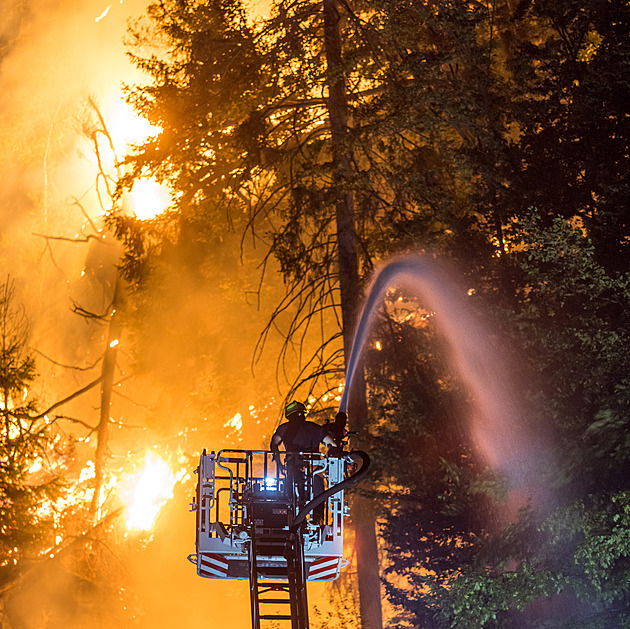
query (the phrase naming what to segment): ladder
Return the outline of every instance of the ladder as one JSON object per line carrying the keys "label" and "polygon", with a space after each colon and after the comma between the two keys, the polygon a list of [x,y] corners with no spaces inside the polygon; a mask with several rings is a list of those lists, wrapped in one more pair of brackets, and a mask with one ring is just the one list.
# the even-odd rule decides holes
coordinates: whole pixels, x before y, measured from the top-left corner
{"label": "ladder", "polygon": [[[250,538],[248,546],[251,615],[253,629],[261,629],[261,621],[291,621],[291,629],[309,629],[309,624],[302,526],[292,530],[284,527],[262,530],[257,530],[254,504],[252,499],[248,511],[251,516]],[[298,510],[299,501],[294,483],[290,483],[286,504],[288,518],[287,523],[291,521]],[[285,556],[286,566],[265,566],[264,556]]]}

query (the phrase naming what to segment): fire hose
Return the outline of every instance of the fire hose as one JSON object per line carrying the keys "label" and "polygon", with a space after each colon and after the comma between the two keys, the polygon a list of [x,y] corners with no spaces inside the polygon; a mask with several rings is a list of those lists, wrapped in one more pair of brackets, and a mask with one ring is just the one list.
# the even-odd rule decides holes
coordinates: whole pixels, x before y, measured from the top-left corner
{"label": "fire hose", "polygon": [[325,501],[331,496],[351,485],[356,483],[365,476],[370,466],[370,459],[366,452],[356,450],[347,454],[354,460],[361,459],[362,463],[361,468],[339,483],[334,485],[311,500],[298,512],[289,529],[290,533],[294,533],[298,527],[305,519],[307,514]]}

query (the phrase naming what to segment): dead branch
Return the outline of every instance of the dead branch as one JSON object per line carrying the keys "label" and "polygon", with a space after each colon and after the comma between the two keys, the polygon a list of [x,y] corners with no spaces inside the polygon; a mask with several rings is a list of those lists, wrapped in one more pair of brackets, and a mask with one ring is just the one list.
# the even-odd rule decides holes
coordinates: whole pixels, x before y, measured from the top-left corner
{"label": "dead branch", "polygon": [[90,434],[96,430],[96,427],[89,424],[83,420],[65,415],[56,415],[49,423],[53,423],[59,420],[65,420],[74,423],[79,424],[90,430]]}
{"label": "dead branch", "polygon": [[[73,201],[71,205],[75,205],[79,208],[86,219],[89,223],[92,228],[96,233],[100,233],[100,231],[87,212],[77,197],[72,197]],[[106,242],[102,238],[104,244],[111,244]]]}
{"label": "dead branch", "polygon": [[109,314],[111,310],[111,305],[107,308],[105,313],[101,314],[94,313],[82,307],[79,303],[71,299],[73,306],[73,312],[87,319],[97,320],[106,323],[109,321]]}
{"label": "dead branch", "polygon": [[93,234],[89,234],[82,238],[78,237],[72,238],[68,237],[56,236],[52,236],[33,232],[32,236],[33,235],[44,239],[47,241],[60,241],[74,243],[88,243],[90,239],[94,239],[99,241],[103,241],[101,237]]}
{"label": "dead branch", "polygon": [[59,362],[53,359],[46,355],[38,349],[32,350],[53,364],[61,367],[66,369],[70,369],[80,371],[88,371],[94,368],[100,361],[102,357],[99,357],[95,362],[90,365],[85,367],[81,367],[72,365],[67,365]]}
{"label": "dead branch", "polygon": [[43,418],[56,408],[57,408],[65,404],[78,397],[92,388],[101,382],[103,378],[102,374],[98,378],[79,390],[75,392],[63,399],[55,403],[46,410],[38,415],[32,417],[30,418],[34,420]]}

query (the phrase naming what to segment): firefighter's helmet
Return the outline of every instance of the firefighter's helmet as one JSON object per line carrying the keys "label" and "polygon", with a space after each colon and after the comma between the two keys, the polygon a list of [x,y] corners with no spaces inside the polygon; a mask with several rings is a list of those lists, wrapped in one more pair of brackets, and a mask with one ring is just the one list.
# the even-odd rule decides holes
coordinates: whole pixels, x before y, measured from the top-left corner
{"label": "firefighter's helmet", "polygon": [[285,418],[291,419],[293,415],[298,414],[304,415],[306,412],[306,408],[304,404],[297,401],[293,401],[285,407]]}

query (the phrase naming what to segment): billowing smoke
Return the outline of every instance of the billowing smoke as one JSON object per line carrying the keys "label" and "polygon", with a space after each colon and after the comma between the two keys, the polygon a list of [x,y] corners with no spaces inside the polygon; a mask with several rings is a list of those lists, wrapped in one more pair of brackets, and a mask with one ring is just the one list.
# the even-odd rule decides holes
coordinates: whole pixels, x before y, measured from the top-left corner
{"label": "billowing smoke", "polygon": [[[2,236],[0,248],[4,272],[14,276],[23,289],[25,302],[37,304],[37,308],[28,308],[38,347],[42,341],[48,345],[39,349],[53,353],[62,352],[67,336],[58,333],[58,325],[75,327],[74,317],[68,317],[72,298],[80,280],[90,248],[81,242],[92,229],[87,219],[99,223],[100,208],[94,190],[96,172],[94,155],[80,128],[88,112],[88,98],[92,97],[105,111],[120,99],[122,81],[133,81],[138,76],[126,60],[122,41],[128,16],[142,11],[143,3],[136,0],[113,4],[107,14],[96,22],[108,5],[104,2],[23,1],[10,0],[1,7],[0,90],[0,228]],[[76,347],[77,339],[72,338],[70,345]],[[103,257],[112,259],[108,251]]]}

